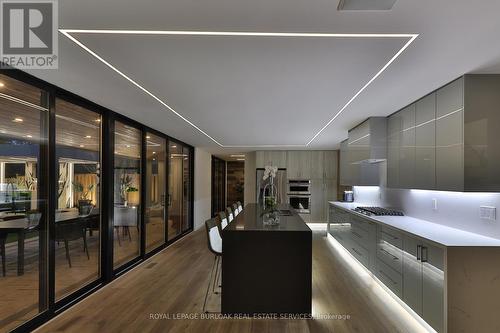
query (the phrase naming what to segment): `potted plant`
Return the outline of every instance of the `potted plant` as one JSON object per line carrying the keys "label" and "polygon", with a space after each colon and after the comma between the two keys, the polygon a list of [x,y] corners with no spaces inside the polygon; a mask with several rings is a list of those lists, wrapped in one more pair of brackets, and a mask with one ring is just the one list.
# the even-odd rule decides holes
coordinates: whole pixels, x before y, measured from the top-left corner
{"label": "potted plant", "polygon": [[79,211],[81,211],[83,207],[90,206],[92,201],[88,198],[90,194],[94,188],[95,184],[89,184],[89,185],[85,187],[82,183],[78,182],[73,182],[73,188],[76,193],[79,193],[78,205]]}

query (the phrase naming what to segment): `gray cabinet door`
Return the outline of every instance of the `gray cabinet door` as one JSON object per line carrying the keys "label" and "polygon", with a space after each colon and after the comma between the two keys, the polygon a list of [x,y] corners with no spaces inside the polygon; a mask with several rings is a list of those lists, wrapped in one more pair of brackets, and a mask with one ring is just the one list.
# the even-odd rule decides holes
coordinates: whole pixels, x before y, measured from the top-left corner
{"label": "gray cabinet door", "polygon": [[432,326],[437,332],[443,332],[444,316],[444,251],[443,249],[427,243],[423,242],[422,247],[422,310],[424,320]]}
{"label": "gray cabinet door", "polygon": [[415,104],[413,104],[400,111],[402,121],[402,125],[399,164],[399,188],[413,188],[415,183]]}
{"label": "gray cabinet door", "polygon": [[279,168],[286,168],[287,155],[286,151],[271,151],[270,154],[270,159],[272,163],[273,166],[277,166]]}
{"label": "gray cabinet door", "polygon": [[300,151],[299,158],[300,161],[299,166],[299,174],[301,179],[310,179],[312,178],[311,169],[312,164],[311,163],[311,151]]}
{"label": "gray cabinet door", "polygon": [[336,179],[339,177],[337,176],[338,170],[338,151],[324,151],[324,155],[323,159],[324,163],[324,178],[327,179]]}
{"label": "gray cabinet door", "polygon": [[438,90],[436,94],[436,189],[441,190],[451,190],[462,191],[464,179],[463,142],[463,78],[461,78]]}
{"label": "gray cabinet door", "polygon": [[325,197],[324,184],[322,179],[313,179],[311,182],[311,222],[325,222],[326,220],[324,205],[325,205]]}
{"label": "gray cabinet door", "polygon": [[349,161],[348,148],[348,144],[347,140],[345,140],[340,143],[340,150],[339,154],[340,164],[340,185],[347,186],[352,185],[352,183],[350,177]]}
{"label": "gray cabinet door", "polygon": [[288,151],[287,156],[287,175],[288,179],[299,179],[300,177],[300,166],[301,168],[300,161],[300,151]]}
{"label": "gray cabinet door", "polygon": [[436,113],[436,94],[433,93],[416,102],[416,121],[415,134],[416,140],[415,163],[415,188],[424,189],[435,189],[435,181],[436,133],[435,123]]}
{"label": "gray cabinet door", "polygon": [[387,187],[392,188],[399,188],[399,165],[400,145],[401,129],[402,131],[401,115],[399,111],[388,118],[387,142],[388,148],[387,155]]}
{"label": "gray cabinet door", "polygon": [[324,182],[324,214],[325,218],[328,217],[329,201],[337,201],[338,199],[338,186],[337,179],[325,179]]}
{"label": "gray cabinet door", "polygon": [[324,166],[325,164],[324,155],[323,151],[313,151],[309,154],[311,154],[311,179],[323,179],[324,175]]}
{"label": "gray cabinet door", "polygon": [[417,257],[417,251],[421,252],[416,248],[420,246],[419,239],[405,235],[403,242],[404,251],[403,252],[403,301],[418,314],[422,316],[422,265],[419,259],[420,257],[420,252]]}

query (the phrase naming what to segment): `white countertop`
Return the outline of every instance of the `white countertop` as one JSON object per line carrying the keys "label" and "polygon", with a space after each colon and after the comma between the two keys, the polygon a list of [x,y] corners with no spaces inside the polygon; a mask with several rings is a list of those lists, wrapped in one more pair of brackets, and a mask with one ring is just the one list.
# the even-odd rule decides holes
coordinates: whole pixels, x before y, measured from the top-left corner
{"label": "white countertop", "polygon": [[371,206],[365,204],[354,202],[349,203],[345,202],[331,201],[329,203],[349,211],[353,214],[388,226],[393,227],[444,246],[450,247],[469,246],[500,246],[500,240],[461,230],[419,219],[407,216],[367,216],[363,214],[350,210],[358,206]]}

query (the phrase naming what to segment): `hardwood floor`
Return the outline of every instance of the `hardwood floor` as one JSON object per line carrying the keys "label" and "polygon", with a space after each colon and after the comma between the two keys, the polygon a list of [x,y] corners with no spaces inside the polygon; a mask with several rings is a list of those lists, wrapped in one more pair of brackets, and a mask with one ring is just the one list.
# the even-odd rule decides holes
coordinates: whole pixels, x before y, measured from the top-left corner
{"label": "hardwood floor", "polygon": [[[203,302],[213,258],[207,248],[205,231],[201,229],[193,232],[149,260],[68,310],[40,328],[39,332],[285,332],[425,332],[423,328],[391,298],[382,289],[367,273],[359,270],[341,255],[338,249],[330,244],[323,231],[314,231],[313,242],[313,314],[316,318],[321,315],[339,315],[340,318],[301,320],[238,319],[201,319]],[[210,294],[208,310],[220,311],[220,295]],[[199,319],[175,319],[171,316],[189,315]]]}

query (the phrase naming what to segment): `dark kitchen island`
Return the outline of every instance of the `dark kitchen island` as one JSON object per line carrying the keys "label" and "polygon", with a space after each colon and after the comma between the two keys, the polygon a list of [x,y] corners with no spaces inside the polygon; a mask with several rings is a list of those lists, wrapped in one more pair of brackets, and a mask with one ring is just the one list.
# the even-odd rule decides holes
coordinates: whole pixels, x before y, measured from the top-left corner
{"label": "dark kitchen island", "polygon": [[281,213],[279,226],[267,226],[263,224],[262,207],[256,204],[247,204],[244,209],[223,231],[222,288],[222,313],[251,315],[260,314],[311,314],[312,272],[312,231],[290,205],[280,205]]}

